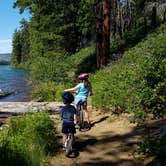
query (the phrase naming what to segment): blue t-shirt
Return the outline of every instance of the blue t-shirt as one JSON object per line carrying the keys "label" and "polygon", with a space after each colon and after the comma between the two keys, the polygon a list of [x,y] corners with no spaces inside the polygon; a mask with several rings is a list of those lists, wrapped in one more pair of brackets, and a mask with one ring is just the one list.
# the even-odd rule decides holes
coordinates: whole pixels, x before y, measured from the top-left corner
{"label": "blue t-shirt", "polygon": [[90,85],[88,86],[84,86],[84,83],[80,83],[75,87],[78,89],[76,97],[77,96],[78,97],[85,98],[86,99],[87,98],[90,91],[92,89]]}
{"label": "blue t-shirt", "polygon": [[62,122],[74,122],[74,114],[76,114],[76,110],[75,107],[69,104],[66,104],[61,110],[60,112],[62,120],[64,121]]}

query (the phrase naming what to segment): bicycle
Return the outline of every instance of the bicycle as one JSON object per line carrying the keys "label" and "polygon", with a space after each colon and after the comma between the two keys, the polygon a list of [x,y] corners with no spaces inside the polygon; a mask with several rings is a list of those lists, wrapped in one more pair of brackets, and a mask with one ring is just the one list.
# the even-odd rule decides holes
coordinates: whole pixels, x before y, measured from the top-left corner
{"label": "bicycle", "polygon": [[84,114],[83,109],[84,101],[83,103],[81,99],[78,103],[78,104],[77,108],[78,106],[77,112],[78,110],[79,122],[79,126],[80,128],[79,127],[80,130],[84,128],[85,127],[84,118]]}
{"label": "bicycle", "polygon": [[67,158],[72,151],[72,147],[73,149],[72,144],[74,135],[72,133],[68,133],[67,138],[65,142],[65,156],[66,154]]}

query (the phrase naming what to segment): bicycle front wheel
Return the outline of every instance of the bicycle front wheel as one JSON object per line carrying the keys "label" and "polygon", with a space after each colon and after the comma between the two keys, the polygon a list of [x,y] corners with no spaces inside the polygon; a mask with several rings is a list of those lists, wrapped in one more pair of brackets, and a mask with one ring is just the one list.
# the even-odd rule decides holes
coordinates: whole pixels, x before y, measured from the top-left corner
{"label": "bicycle front wheel", "polygon": [[70,135],[66,142],[65,149],[66,147],[65,155],[68,156],[69,156],[70,152],[71,154],[72,148],[72,137]]}

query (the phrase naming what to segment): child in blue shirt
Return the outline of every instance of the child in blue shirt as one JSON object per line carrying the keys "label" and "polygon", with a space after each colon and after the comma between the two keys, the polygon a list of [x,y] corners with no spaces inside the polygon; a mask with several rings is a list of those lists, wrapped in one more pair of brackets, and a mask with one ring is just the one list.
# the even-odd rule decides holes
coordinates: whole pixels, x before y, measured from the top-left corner
{"label": "child in blue shirt", "polygon": [[88,75],[84,76],[86,77],[81,77],[81,82],[73,88],[67,89],[63,91],[68,92],[76,92],[76,94],[74,102],[76,106],[77,111],[78,109],[78,105],[79,101],[82,101],[84,103],[83,108],[83,112],[84,110],[86,120],[88,124],[88,127],[92,127],[90,125],[89,114],[87,108],[87,99],[90,93],[91,96],[93,94],[91,85],[89,81],[88,80]]}
{"label": "child in blue shirt", "polygon": [[63,148],[67,138],[67,136],[70,132],[72,134],[72,138],[73,146],[75,141],[74,136],[75,131],[76,133],[75,128],[75,123],[73,122],[76,122],[76,111],[75,107],[71,105],[72,101],[73,103],[74,97],[70,92],[65,92],[62,94],[62,98],[65,105],[61,110],[60,113],[62,120],[62,125],[63,141],[62,139],[63,146]]}

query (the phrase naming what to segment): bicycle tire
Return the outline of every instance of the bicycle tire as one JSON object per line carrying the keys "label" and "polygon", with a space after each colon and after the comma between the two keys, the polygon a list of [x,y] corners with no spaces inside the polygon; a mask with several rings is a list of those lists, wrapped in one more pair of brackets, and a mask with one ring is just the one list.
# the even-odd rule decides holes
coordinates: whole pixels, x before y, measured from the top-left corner
{"label": "bicycle tire", "polygon": [[65,155],[68,156],[69,156],[70,152],[71,154],[72,148],[72,136],[73,135],[69,134],[66,141],[65,146]]}
{"label": "bicycle tire", "polygon": [[83,129],[84,127],[84,114],[82,109],[81,108],[79,116],[80,124],[80,128]]}

